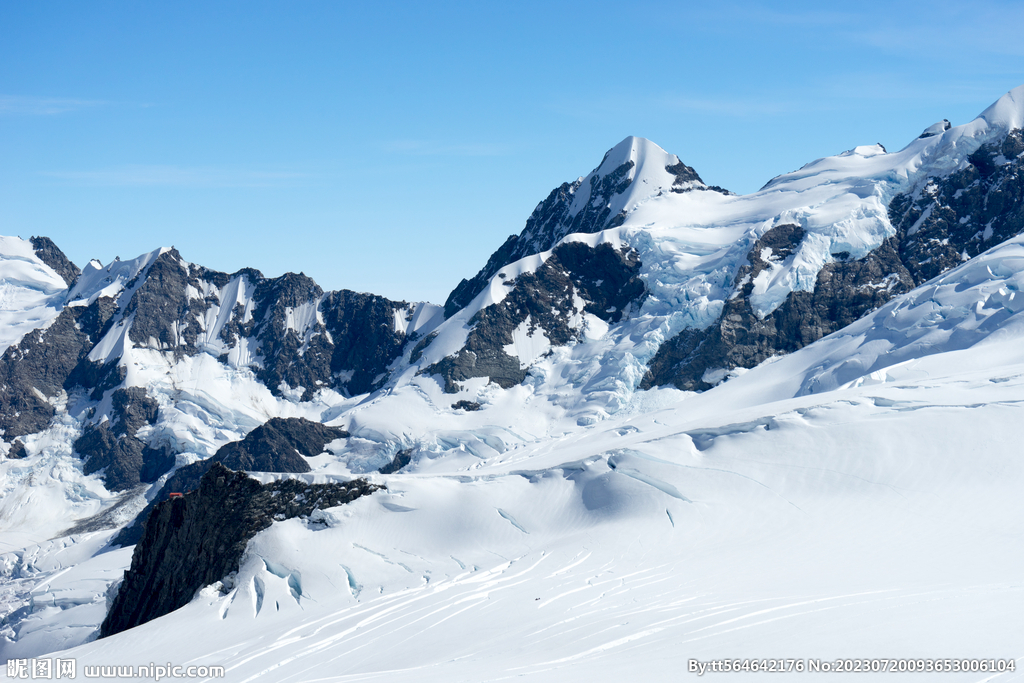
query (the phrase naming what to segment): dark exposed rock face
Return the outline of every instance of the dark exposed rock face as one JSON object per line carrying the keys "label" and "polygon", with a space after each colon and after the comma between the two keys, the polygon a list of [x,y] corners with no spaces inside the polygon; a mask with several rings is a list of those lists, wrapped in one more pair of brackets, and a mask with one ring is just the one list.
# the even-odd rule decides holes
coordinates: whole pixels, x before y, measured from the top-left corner
{"label": "dark exposed rock face", "polygon": [[28,456],[24,445],[21,441],[16,439],[11,445],[6,457],[10,459],[22,459]]}
{"label": "dark exposed rock face", "polygon": [[232,471],[216,462],[202,479],[198,490],[158,504],[144,526],[143,535],[134,552],[131,565],[100,629],[101,638],[118,633],[169,613],[187,604],[199,589],[237,570],[248,541],[276,520],[308,515],[317,510],[343,504],[382,488],[362,480],[336,484],[312,485],[289,479],[264,485],[242,473]]}
{"label": "dark exposed rock face", "polygon": [[350,435],[346,430],[328,426],[301,418],[274,418],[250,432],[243,440],[225,444],[209,459],[180,467],[165,483],[158,494],[137,517],[134,524],[123,529],[113,541],[115,545],[127,546],[138,542],[142,532],[142,520],[146,520],[157,504],[169,499],[171,492],[185,493],[197,489],[202,478],[216,462],[235,470],[290,473],[306,473],[311,469],[302,456],[313,457],[323,453],[327,444],[339,438],[346,438]]}
{"label": "dark exposed rock face", "polygon": [[345,390],[354,395],[368,392],[376,388],[379,383],[377,377],[385,373],[389,365],[402,354],[407,338],[405,334],[396,331],[394,322],[396,313],[402,316],[407,308],[406,302],[393,302],[383,297],[343,290],[327,294],[321,305],[325,325],[334,342],[330,363],[330,371],[334,378],[347,371],[351,373],[351,378],[343,383]]}
{"label": "dark exposed rock face", "polygon": [[253,430],[241,441],[226,444],[215,454],[214,459],[233,469],[252,471],[303,473],[311,470],[302,456],[313,457],[322,453],[326,445],[336,439],[349,437],[349,433],[344,429],[327,426],[301,418],[274,418]]}
{"label": "dark exposed rock face", "polygon": [[221,287],[227,283],[227,276],[198,266],[186,266],[176,250],[172,249],[159,255],[146,272],[144,282],[135,292],[125,309],[125,317],[134,315],[129,332],[129,339],[137,345],[173,351],[176,358],[199,353],[196,343],[202,328],[201,320],[211,304],[218,300],[191,299],[188,295],[188,286],[197,291],[202,291],[201,280],[220,282]]}
{"label": "dark exposed rock face", "polygon": [[8,348],[0,359],[0,429],[4,429],[4,438],[9,439],[37,432],[45,428],[54,414],[54,408],[48,400],[58,396],[68,384],[68,379],[80,364],[89,362],[85,357],[107,329],[112,311],[112,299],[100,298],[88,307],[66,307],[47,329],[30,331],[19,343]]}
{"label": "dark exposed rock face", "polygon": [[445,318],[449,317],[472,301],[501,268],[526,256],[549,250],[566,235],[574,233],[592,233],[621,225],[624,219],[623,215],[611,216],[610,200],[627,189],[632,182],[628,175],[635,163],[629,160],[602,177],[592,173],[588,179],[591,200],[581,209],[571,216],[570,209],[585,179],[563,184],[551,192],[548,197],[535,208],[520,236],[512,235],[490,258],[482,270],[470,280],[462,280],[445,302]]}
{"label": "dark exposed rock face", "polygon": [[411,462],[412,453],[411,449],[398,451],[390,463],[381,467],[378,471],[383,474],[391,474],[397,472],[407,465]]}
{"label": "dark exposed rock face", "polygon": [[[281,395],[281,385],[303,388],[303,399],[307,400],[322,386],[355,395],[373,390],[388,367],[402,352],[408,337],[395,329],[395,315],[404,313],[410,306],[405,302],[395,302],[379,296],[344,290],[325,294],[313,280],[302,274],[290,273],[272,280],[263,279],[259,274],[249,270],[249,280],[255,282],[255,306],[251,319],[243,323],[244,313],[239,306],[220,335],[227,343],[234,344],[242,337],[253,337],[258,341],[263,363],[254,369],[260,380],[277,395]],[[295,328],[295,311],[304,309],[318,312],[302,335]]]}
{"label": "dark exposed rock face", "polygon": [[36,254],[44,263],[57,272],[69,287],[75,283],[82,271],[72,262],[65,255],[49,237],[35,236],[29,239]]}
{"label": "dark exposed rock face", "polygon": [[736,277],[737,284],[744,282],[737,295],[727,301],[721,319],[705,330],[685,330],[662,345],[649,366],[641,388],[672,384],[683,390],[706,390],[713,385],[703,378],[708,370],[750,368],[772,356],[793,352],[853,322],[890,299],[913,288],[913,279],[899,260],[894,239],[889,240],[861,260],[830,262],[819,272],[814,292],[793,292],[780,307],[761,320],[752,309],[749,298],[754,286],[751,280],[770,265],[760,258],[764,248],[772,248],[772,257],[783,260],[796,250],[805,235],[797,225],[780,225],[765,233],[748,254],[749,264],[740,268]]}
{"label": "dark exposed rock face", "polygon": [[1011,132],[1002,140],[983,146],[970,157],[970,165],[942,179],[931,179],[918,194],[903,194],[896,197],[889,206],[890,220],[898,231],[900,257],[919,284],[1024,231],[1024,157],[1019,156],[1024,150],[1024,132],[1018,129]]}
{"label": "dark exposed rock face", "polygon": [[111,421],[88,427],[74,445],[76,451],[85,459],[84,472],[90,474],[102,470],[106,487],[111,490],[125,490],[133,487],[141,482],[152,483],[175,464],[173,454],[161,450],[150,448],[135,435],[139,429],[156,421],[158,414],[157,402],[146,395],[145,389],[132,387],[118,389],[112,394],[113,416]]}
{"label": "dark exposed rock face", "polygon": [[618,322],[631,304],[642,299],[646,289],[638,278],[641,264],[635,251],[628,249],[617,251],[606,243],[594,248],[582,243],[570,242],[558,246],[540,268],[506,283],[512,289],[502,301],[480,310],[470,322],[473,327],[462,350],[424,369],[423,374],[440,374],[448,394],[460,391],[459,382],[475,377],[485,377],[507,389],[525,380],[526,372],[518,358],[508,355],[503,347],[513,343],[513,331],[528,320],[530,334],[543,332],[552,345],[564,345],[577,338],[582,330],[571,326],[571,320],[578,312],[575,307],[576,296],[586,304],[583,310],[609,322]]}

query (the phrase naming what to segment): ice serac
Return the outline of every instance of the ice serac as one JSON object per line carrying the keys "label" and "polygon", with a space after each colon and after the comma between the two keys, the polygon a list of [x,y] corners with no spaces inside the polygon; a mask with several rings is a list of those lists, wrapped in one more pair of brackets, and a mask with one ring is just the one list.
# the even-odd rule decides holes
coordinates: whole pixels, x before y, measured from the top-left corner
{"label": "ice serac", "polygon": [[[830,201],[848,215],[831,217],[833,223],[823,228],[811,209],[782,213],[752,246],[734,278],[732,295],[724,302],[723,313],[710,327],[688,327],[662,346],[649,366],[642,388],[667,384],[690,390],[705,390],[735,368],[750,368],[771,357],[794,351],[855,321],[895,297],[1024,230],[1024,159],[1024,86],[1008,93],[972,122],[954,128],[946,120],[932,126],[900,152],[890,154],[861,147],[834,158],[818,160],[793,173],[774,179],[759,194],[805,188],[816,193],[831,176],[848,185],[850,194]],[[860,165],[858,181],[835,174]],[[788,225],[786,217],[802,218]]]}
{"label": "ice serac", "polygon": [[359,479],[344,483],[310,484],[294,479],[285,479],[268,484],[263,484],[216,462],[202,479],[198,490],[158,504],[145,525],[145,530],[133,554],[131,568],[127,571],[100,630],[102,638],[147,622],[187,604],[199,588],[214,583],[236,569],[250,539],[277,520],[310,514],[315,511],[347,503],[381,488]]}
{"label": "ice serac", "polygon": [[767,232],[756,242],[749,255],[749,262],[740,268],[736,277],[737,293],[726,302],[721,318],[708,328],[685,330],[661,346],[652,361],[641,385],[644,389],[667,384],[686,390],[707,390],[736,368],[751,368],[772,357],[796,351],[853,322],[896,296],[914,288],[913,278],[900,261],[892,239],[860,260],[835,260],[819,270],[813,291],[792,292],[769,316],[761,317],[751,305],[751,298],[758,276],[773,265],[766,255],[780,261],[790,256],[804,237],[803,229],[795,225],[781,225]]}
{"label": "ice serac", "polygon": [[445,302],[445,318],[450,317],[473,300],[500,269],[524,257],[550,250],[567,235],[574,233],[594,233],[622,225],[629,213],[645,200],[667,192],[677,193],[702,190],[726,191],[716,186],[707,186],[693,169],[649,140],[632,136],[625,139],[606,153],[600,165],[586,176],[557,187],[533,211],[522,233],[510,236],[472,279],[461,281]]}

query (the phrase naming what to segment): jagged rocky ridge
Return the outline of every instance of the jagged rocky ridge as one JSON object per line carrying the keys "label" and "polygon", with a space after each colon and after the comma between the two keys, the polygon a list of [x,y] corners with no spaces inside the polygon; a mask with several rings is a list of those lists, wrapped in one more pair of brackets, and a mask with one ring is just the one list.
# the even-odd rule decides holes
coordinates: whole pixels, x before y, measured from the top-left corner
{"label": "jagged rocky ridge", "polygon": [[644,295],[644,285],[638,278],[640,264],[635,251],[625,248],[617,250],[606,243],[593,247],[576,241],[560,244],[540,268],[503,283],[511,289],[501,302],[483,308],[469,321],[473,327],[462,350],[422,370],[423,374],[437,374],[443,379],[446,393],[457,393],[460,388],[459,383],[474,377],[486,377],[505,389],[517,385],[525,379],[527,370],[518,358],[509,354],[504,348],[514,343],[513,334],[522,325],[530,336],[542,333],[552,345],[565,345],[582,334],[580,314],[588,312],[608,322],[618,322]]}
{"label": "jagged rocky ridge", "polygon": [[362,480],[328,484],[309,484],[292,478],[263,484],[243,474],[214,463],[202,479],[196,491],[159,503],[145,524],[143,534],[133,553],[131,568],[127,571],[100,629],[100,636],[105,637],[147,622],[186,605],[199,589],[215,582],[237,570],[249,539],[278,520],[311,515],[314,511],[343,504],[382,488]]}
{"label": "jagged rocky ridge", "polygon": [[172,466],[175,458],[170,443],[140,439],[136,432],[155,421],[156,409],[143,388],[128,386],[128,362],[116,349],[125,344],[166,354],[173,362],[207,352],[231,368],[249,368],[274,395],[290,394],[308,400],[322,387],[350,395],[368,392],[387,377],[387,368],[417,336],[407,328],[418,307],[369,294],[344,291],[325,293],[306,275],[290,273],[270,280],[251,268],[229,275],[184,262],[176,250],[168,249],[135,260],[132,264],[117,261],[105,269],[93,261],[83,275],[48,238],[32,238],[38,256],[69,283],[64,307],[50,325],[30,332],[0,355],[0,429],[13,457],[24,453],[18,437],[40,432],[51,422],[61,401],[88,409],[82,435],[74,446],[85,462],[85,473],[102,472],[108,490],[126,490],[142,482],[152,482]]}
{"label": "jagged rocky ridge", "polygon": [[180,467],[165,481],[159,492],[137,517],[134,523],[123,528],[111,543],[123,546],[136,544],[141,536],[144,523],[156,505],[169,499],[171,493],[184,493],[197,489],[203,477],[216,463],[235,470],[283,473],[303,473],[311,471],[304,457],[314,457],[324,452],[326,445],[337,439],[349,437],[347,430],[328,426],[301,418],[273,418],[250,432],[242,440],[223,445],[212,458]]}

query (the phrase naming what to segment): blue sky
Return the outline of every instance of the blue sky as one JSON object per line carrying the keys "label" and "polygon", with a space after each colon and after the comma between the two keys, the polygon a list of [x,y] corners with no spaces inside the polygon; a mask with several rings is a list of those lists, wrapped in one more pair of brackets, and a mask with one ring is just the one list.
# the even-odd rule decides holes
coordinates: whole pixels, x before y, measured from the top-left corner
{"label": "blue sky", "polygon": [[187,260],[228,272],[250,265],[270,276],[303,271],[327,289],[370,291],[398,299],[442,301],[462,277],[471,277],[509,234],[520,232],[533,207],[554,187],[591,171],[609,148],[628,135],[648,137],[698,170],[704,180],[744,194],[816,158],[875,141],[897,150],[938,119],[964,124],[1024,78],[1024,9],[1019,2],[860,2],[835,10],[820,2],[757,3],[619,2],[418,3],[248,2],[12,2],[0,4],[0,234],[49,235],[80,266],[93,257],[106,261],[174,244]]}

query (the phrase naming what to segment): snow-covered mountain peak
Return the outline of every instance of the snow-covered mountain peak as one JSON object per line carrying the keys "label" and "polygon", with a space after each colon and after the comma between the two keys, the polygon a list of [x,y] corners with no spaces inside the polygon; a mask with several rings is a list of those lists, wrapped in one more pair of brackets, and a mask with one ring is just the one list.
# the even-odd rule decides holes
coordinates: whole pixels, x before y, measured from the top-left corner
{"label": "snow-covered mountain peak", "polygon": [[669,153],[653,142],[644,138],[629,136],[609,150],[598,167],[580,182],[568,214],[573,217],[588,207],[607,209],[610,216],[623,219],[632,209],[653,197],[668,192],[683,192],[696,189],[708,189],[694,169],[682,163],[678,156]]}
{"label": "snow-covered mountain peak", "polygon": [[[679,163],[679,159],[676,155],[670,154],[655,143],[645,138],[633,136],[628,136],[609,150],[605,155],[600,165],[593,171],[593,175],[604,176],[625,164],[631,164],[638,170],[646,167],[650,169],[655,167],[664,171],[665,166]],[[638,173],[630,173],[630,179],[637,177]]]}
{"label": "snow-covered mountain peak", "polygon": [[[186,262],[171,248],[79,270],[46,238],[0,240],[0,332],[18,340],[0,359],[0,654],[23,659],[71,647],[80,667],[99,662],[222,662],[233,680],[293,680],[335,676],[416,681],[509,677],[670,680],[683,664],[664,653],[709,658],[778,640],[778,618],[809,651],[845,656],[838,629],[873,634],[862,654],[888,653],[892,641],[922,624],[936,624],[918,642],[973,658],[1014,652],[1011,622],[1021,610],[1020,535],[1024,470],[1015,454],[1015,421],[1024,388],[1024,140],[1021,88],[960,127],[941,120],[897,153],[869,143],[812,162],[745,196],[706,186],[693,169],[649,140],[630,136],[608,151],[592,173],[556,187],[472,280],[464,280],[441,310],[348,291],[326,292],[301,273],[269,278],[252,269],[223,274]],[[372,482],[344,507],[318,487],[357,474]],[[225,510],[236,493],[263,531]],[[150,593],[156,606],[142,623],[127,612]],[[209,559],[228,539],[238,555]],[[139,542],[135,557],[107,546]]]}
{"label": "snow-covered mountain peak", "polygon": [[66,288],[66,284],[59,274],[38,256],[31,241],[16,237],[0,236],[0,261],[3,265],[1,282],[5,285],[14,285],[34,289],[47,294],[53,294]]}
{"label": "snow-covered mountain peak", "polygon": [[86,265],[77,281],[68,294],[69,305],[89,305],[99,297],[117,297],[131,283],[140,283],[139,276],[163,254],[172,251],[170,248],[160,248],[129,260],[122,261],[118,258],[105,266],[96,260],[92,260]]}
{"label": "snow-covered mountain peak", "polygon": [[1024,127],[1024,84],[1009,91],[978,116],[989,125],[993,127],[1001,128],[1007,131]]}

